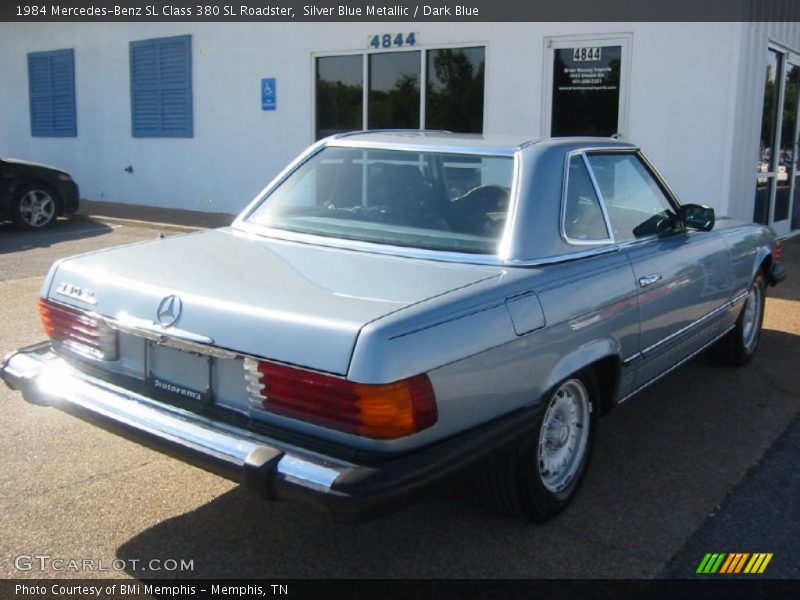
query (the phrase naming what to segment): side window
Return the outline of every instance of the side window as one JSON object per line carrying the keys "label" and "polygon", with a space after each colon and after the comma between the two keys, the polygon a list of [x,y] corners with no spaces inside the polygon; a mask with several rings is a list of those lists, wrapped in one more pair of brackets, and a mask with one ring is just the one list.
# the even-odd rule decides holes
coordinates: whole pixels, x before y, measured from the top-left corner
{"label": "side window", "polygon": [[673,208],[668,199],[652,175],[636,154],[587,154],[588,160],[599,186],[609,217],[616,241],[627,241],[656,234],[666,233],[674,230],[677,224]]}
{"label": "side window", "polygon": [[570,160],[568,169],[564,213],[564,233],[569,240],[580,242],[602,242],[609,241],[610,235],[607,230],[600,203],[585,164],[581,156],[573,156]]}

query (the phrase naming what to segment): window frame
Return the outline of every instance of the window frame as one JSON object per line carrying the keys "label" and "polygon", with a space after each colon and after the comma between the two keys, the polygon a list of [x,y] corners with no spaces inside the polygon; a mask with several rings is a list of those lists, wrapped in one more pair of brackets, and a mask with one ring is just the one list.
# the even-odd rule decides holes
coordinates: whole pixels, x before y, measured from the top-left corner
{"label": "window frame", "polygon": [[[136,40],[130,40],[128,54],[129,62],[130,110],[131,125],[131,137],[136,138],[194,138],[194,100],[193,53],[192,34],[181,34],[183,35],[166,36]],[[186,129],[181,131],[164,131],[162,122],[158,131],[154,133],[144,132],[136,128],[134,113],[134,87],[133,52],[135,47],[150,43],[156,43],[158,47],[162,43],[174,42],[180,40],[188,40],[186,69],[188,73],[187,83],[188,91],[188,125]],[[159,76],[159,93],[161,90],[161,81]]]}
{"label": "window frame", "polygon": [[[77,105],[75,77],[75,55],[74,48],[29,52],[26,56],[28,83],[29,116],[31,137],[54,137],[58,138],[65,137],[77,137]],[[31,58],[45,58],[49,60],[55,56],[68,56],[70,61],[71,91],[70,95],[71,105],[71,129],[62,132],[56,131],[53,123],[50,124],[50,128],[46,130],[36,129],[34,125],[33,93],[31,75]],[[48,92],[50,97],[50,109],[53,113],[52,75]]]}
{"label": "window frame", "polygon": [[316,105],[317,90],[316,71],[316,59],[330,57],[360,55],[362,59],[362,111],[361,130],[368,131],[369,92],[369,56],[373,54],[381,54],[399,52],[411,52],[416,51],[420,53],[420,115],[419,130],[426,130],[425,125],[427,114],[427,60],[428,52],[437,50],[481,47],[484,52],[483,112],[481,127],[481,133],[486,132],[489,79],[489,71],[486,67],[489,63],[489,45],[487,41],[477,41],[473,42],[456,42],[426,45],[422,44],[387,49],[383,48],[375,49],[369,48],[334,51],[312,52],[310,75],[312,95],[311,109],[311,142],[318,142],[317,133],[318,127]]}
{"label": "window frame", "polygon": [[[679,220],[678,225],[673,232],[657,233],[629,240],[617,240],[612,226],[607,207],[606,202],[588,158],[589,154],[627,154],[634,155],[653,179],[667,200],[674,212],[678,215],[681,204],[677,196],[666,182],[661,174],[638,147],[591,147],[574,149],[566,153],[564,166],[562,188],[560,212],[560,235],[565,242],[572,246],[587,246],[602,247],[613,246],[622,248],[647,242],[687,231]],[[576,240],[569,237],[566,233],[566,207],[568,187],[569,162],[576,156],[581,156],[587,169],[600,205],[609,237],[603,240]]]}
{"label": "window frame", "polygon": [[[610,224],[610,220],[603,197],[590,164],[589,163],[584,150],[574,150],[566,154],[562,188],[563,189],[560,215],[561,231],[561,235],[565,242],[571,245],[582,246],[595,246],[615,243],[613,231]],[[567,232],[566,221],[566,213],[569,190],[569,171],[572,160],[580,158],[586,169],[600,207],[607,234],[606,238],[587,240],[576,239],[569,236]]]}

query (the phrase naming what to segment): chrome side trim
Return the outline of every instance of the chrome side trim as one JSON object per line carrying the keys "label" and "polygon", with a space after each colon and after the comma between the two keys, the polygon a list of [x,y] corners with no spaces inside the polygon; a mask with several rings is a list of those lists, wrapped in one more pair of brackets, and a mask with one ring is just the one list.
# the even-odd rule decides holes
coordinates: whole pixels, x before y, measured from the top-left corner
{"label": "chrome side trim", "polygon": [[701,325],[706,321],[734,307],[748,295],[747,291],[739,294],[730,300],[726,301],[724,304],[675,332],[662,339],[641,351],[635,353],[622,361],[623,365],[626,366],[641,358],[646,357],[646,355],[660,346],[685,333],[695,327]]}
{"label": "chrome side trim", "polygon": [[732,306],[733,306],[744,300],[748,295],[749,294],[749,290],[745,290],[747,291],[742,292],[735,297],[729,301],[731,305]]}
{"label": "chrome side trim", "polygon": [[535,267],[553,265],[580,259],[615,253],[620,251],[619,247],[615,245],[607,245],[605,246],[595,247],[585,250],[568,253],[550,257],[526,260],[520,259],[513,259],[502,262],[502,265],[510,267]]}
{"label": "chrome side trim", "polygon": [[702,325],[708,321],[726,312],[733,306],[734,302],[730,300],[709,312],[692,322],[655,343],[642,350],[641,353],[646,357],[660,347],[696,328]]}
{"label": "chrome side trim", "polygon": [[641,352],[637,352],[635,353],[622,361],[623,366],[627,366],[634,362],[635,361],[643,357],[643,355]]}
{"label": "chrome side trim", "polygon": [[687,356],[676,363],[647,382],[628,394],[616,403],[621,404],[635,395],[682,365],[713,344],[734,329],[735,325],[732,325],[720,334],[691,353]]}

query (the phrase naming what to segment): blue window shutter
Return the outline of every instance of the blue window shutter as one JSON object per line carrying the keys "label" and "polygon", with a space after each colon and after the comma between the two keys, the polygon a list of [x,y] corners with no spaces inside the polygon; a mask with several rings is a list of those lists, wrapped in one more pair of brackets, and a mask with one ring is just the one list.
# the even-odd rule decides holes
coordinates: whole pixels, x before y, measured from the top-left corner
{"label": "blue window shutter", "polygon": [[192,71],[191,58],[191,35],[130,42],[131,99],[132,131],[133,137],[193,137]]}
{"label": "blue window shutter", "polygon": [[28,54],[29,98],[31,125],[31,135],[37,137],[73,137],[77,136],[74,72],[74,50],[69,49]]}

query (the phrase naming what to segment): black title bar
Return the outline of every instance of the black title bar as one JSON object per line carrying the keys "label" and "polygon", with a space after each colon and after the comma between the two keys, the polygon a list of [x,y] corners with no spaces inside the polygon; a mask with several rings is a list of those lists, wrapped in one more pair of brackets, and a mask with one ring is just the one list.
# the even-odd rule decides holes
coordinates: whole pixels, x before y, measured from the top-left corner
{"label": "black title bar", "polygon": [[343,0],[208,0],[53,0],[0,0],[0,20],[38,22],[77,21],[161,21],[272,22],[416,21],[421,22],[467,21],[476,22],[519,21],[629,21],[800,21],[800,0],[569,0],[565,2],[550,0],[474,0],[446,1],[389,0],[374,2]]}

